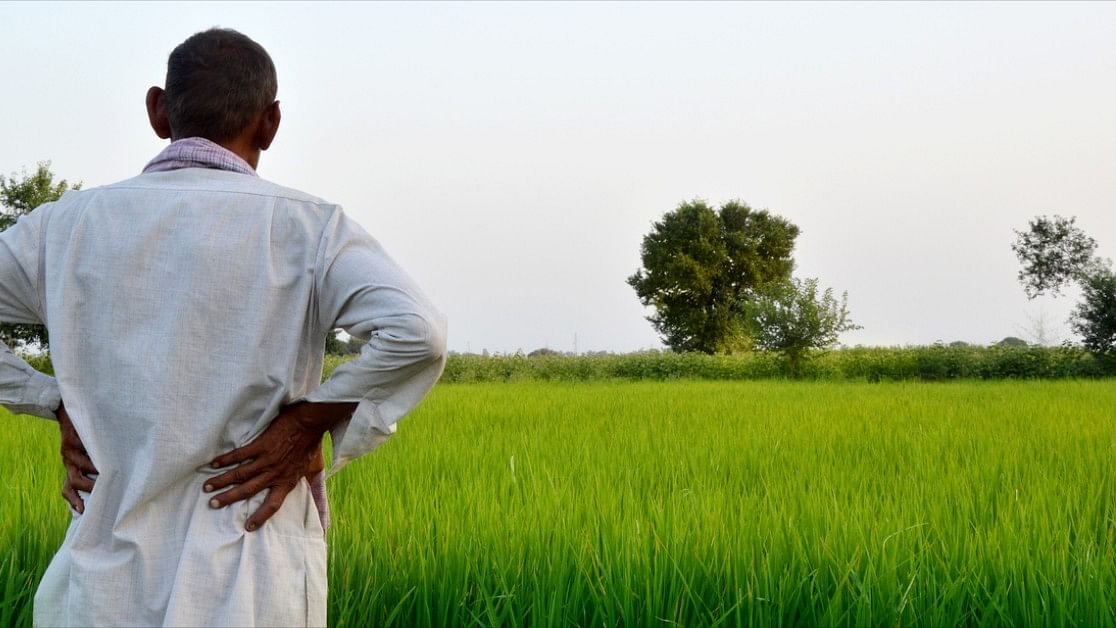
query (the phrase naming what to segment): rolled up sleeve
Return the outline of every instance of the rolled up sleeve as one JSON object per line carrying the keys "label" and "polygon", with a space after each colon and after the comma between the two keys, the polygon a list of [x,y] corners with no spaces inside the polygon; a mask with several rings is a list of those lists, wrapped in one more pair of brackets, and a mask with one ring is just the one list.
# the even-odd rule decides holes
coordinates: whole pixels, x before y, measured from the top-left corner
{"label": "rolled up sleeve", "polygon": [[328,330],[339,326],[352,336],[368,341],[356,359],[340,366],[321,387],[305,398],[312,402],[354,402],[358,404],[353,416],[331,430],[334,456],[333,474],[351,460],[375,449],[394,433],[396,422],[413,409],[432,388],[444,369],[446,353],[446,321],[415,283],[364,230],[337,210],[323,237],[318,285],[319,318]]}

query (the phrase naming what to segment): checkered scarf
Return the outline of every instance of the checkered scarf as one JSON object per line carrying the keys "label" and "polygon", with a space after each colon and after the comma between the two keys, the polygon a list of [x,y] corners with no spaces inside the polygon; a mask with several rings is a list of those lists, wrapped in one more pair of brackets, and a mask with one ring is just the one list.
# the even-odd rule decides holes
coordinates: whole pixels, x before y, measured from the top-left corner
{"label": "checkered scarf", "polygon": [[192,167],[212,168],[231,171],[254,176],[258,176],[253,168],[238,155],[216,143],[202,137],[191,137],[174,141],[146,165],[142,172],[159,172]]}

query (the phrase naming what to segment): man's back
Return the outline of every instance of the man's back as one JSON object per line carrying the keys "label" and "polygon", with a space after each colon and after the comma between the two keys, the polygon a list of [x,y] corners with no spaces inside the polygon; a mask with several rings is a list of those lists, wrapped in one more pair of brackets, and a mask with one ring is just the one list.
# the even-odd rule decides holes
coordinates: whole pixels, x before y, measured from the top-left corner
{"label": "man's back", "polygon": [[[323,230],[338,208],[250,176],[211,169],[190,168],[145,175],[114,185],[71,195],[40,214],[43,307],[52,337],[52,355],[62,397],[100,475],[82,516],[76,517],[62,552],[44,579],[41,598],[53,581],[67,588],[69,579],[105,583],[105,591],[80,590],[81,599],[69,601],[97,620],[119,620],[121,582],[134,582],[153,615],[127,619],[140,624],[181,622],[158,613],[176,589],[189,588],[187,599],[216,601],[229,597],[228,590],[198,591],[212,583],[227,586],[229,573],[240,569],[239,552],[251,552],[262,577],[272,570],[306,570],[307,553],[297,545],[322,543],[323,531],[305,482],[292,493],[279,513],[251,540],[243,534],[245,518],[264,496],[220,510],[209,509],[202,483],[217,473],[207,465],[216,455],[247,443],[267,426],[280,407],[309,393],[320,380],[326,324],[319,320],[315,301]],[[276,585],[306,580],[266,578],[242,593],[307,599],[305,591],[276,592]],[[241,541],[296,546],[278,551],[239,547]],[[48,625],[55,610],[36,604],[37,616]],[[191,608],[186,623],[203,623]],[[254,624],[281,618],[246,617]],[[165,561],[180,562],[173,572],[165,569]],[[258,565],[261,556],[273,564]]]}
{"label": "man's back", "polygon": [[[122,183],[71,195],[42,216],[45,312],[52,337],[52,355],[68,410],[79,427],[95,420],[100,433],[89,432],[85,446],[108,457],[97,462],[103,486],[119,461],[129,460],[129,472],[145,474],[145,490],[158,492],[163,487],[151,480],[164,475],[170,482],[261,431],[280,404],[302,396],[319,383],[325,328],[312,308],[317,257],[323,229],[337,208],[252,177],[222,171],[191,168],[144,175]],[[151,469],[128,459],[135,451],[174,445]],[[207,434],[207,442],[198,442],[197,433]]]}
{"label": "man's back", "polygon": [[[202,486],[221,473],[209,464],[215,457],[257,439],[285,405],[297,400],[355,404],[355,413],[334,431],[335,456],[342,462],[371,450],[393,432],[393,423],[415,405],[435,382],[444,364],[444,322],[409,278],[337,207],[245,174],[199,167],[147,174],[115,185],[70,194],[24,218],[0,237],[0,265],[9,281],[0,292],[0,318],[46,321],[50,332],[57,391],[99,474],[42,581],[34,605],[37,625],[321,625],[326,619],[324,530],[307,481],[300,480],[265,525],[251,533],[244,524],[269,492],[213,509]],[[336,325],[371,340],[366,350],[319,389],[325,333]],[[28,383],[23,394],[34,408],[38,388]]]}

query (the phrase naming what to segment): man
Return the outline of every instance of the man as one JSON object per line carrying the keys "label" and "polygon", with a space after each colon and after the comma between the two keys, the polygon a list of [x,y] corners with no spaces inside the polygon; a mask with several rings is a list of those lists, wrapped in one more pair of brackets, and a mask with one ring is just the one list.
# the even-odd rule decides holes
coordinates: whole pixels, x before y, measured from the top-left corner
{"label": "man", "polygon": [[[0,402],[13,411],[60,419],[69,473],[65,492],[74,509],[74,519],[35,596],[34,618],[39,625],[325,625],[325,510],[312,497],[323,488],[315,464],[322,436],[332,432],[335,468],[379,445],[432,387],[444,367],[444,319],[378,244],[333,204],[259,179],[254,172],[261,152],[269,147],[281,123],[274,66],[262,47],[236,31],[214,29],[189,37],[169,57],[165,91],[155,86],[146,94],[149,120],[158,137],[173,141],[139,176],[113,185],[67,194],[57,202],[42,206],[0,235],[0,321],[47,324],[56,379],[40,374],[4,348],[0,352]],[[320,387],[325,336],[334,326],[371,341],[356,360],[342,366]]]}

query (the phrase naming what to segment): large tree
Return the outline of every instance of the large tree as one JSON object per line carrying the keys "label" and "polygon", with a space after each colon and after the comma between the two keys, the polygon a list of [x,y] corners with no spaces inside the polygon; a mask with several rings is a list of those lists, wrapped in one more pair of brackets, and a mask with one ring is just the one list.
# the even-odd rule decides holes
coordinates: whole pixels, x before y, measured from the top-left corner
{"label": "large tree", "polygon": [[727,353],[746,346],[751,339],[744,317],[744,307],[755,295],[773,284],[789,279],[794,264],[792,256],[798,228],[787,220],[763,210],[755,210],[739,200],[730,201],[715,210],[702,200],[682,203],[662,218],[643,239],[641,251],[642,267],[627,279],[643,305],[653,307],[656,312],[648,318],[670,348],[676,351],[695,351],[707,353]]}
{"label": "large tree", "polygon": [[[0,231],[6,229],[15,223],[20,216],[27,214],[40,205],[57,200],[67,191],[81,189],[81,182],[71,185],[65,179],[55,182],[53,174],[50,169],[50,162],[40,162],[33,173],[28,174],[25,170],[19,178],[0,175]],[[0,324],[0,340],[10,345],[23,346],[35,344],[45,349],[48,345],[48,338],[45,327],[41,325],[28,325]]]}
{"label": "large tree", "polygon": [[804,280],[792,279],[773,285],[745,305],[745,312],[753,333],[756,348],[782,353],[787,358],[791,375],[797,375],[799,365],[811,349],[823,349],[835,345],[840,333],[861,328],[851,321],[847,306],[847,293],[843,293],[839,301],[830,287],[819,293],[817,279],[809,278]]}
{"label": "large tree", "polygon": [[1066,285],[1075,284],[1082,289],[1082,298],[1070,320],[1072,328],[1082,337],[1084,348],[1095,354],[1116,353],[1116,277],[1111,268],[1111,262],[1095,255],[1097,243],[1075,224],[1074,218],[1040,216],[1031,220],[1026,231],[1016,231],[1016,239],[1012,247],[1022,265],[1018,276],[1028,297],[1033,298],[1047,292],[1057,295]]}

